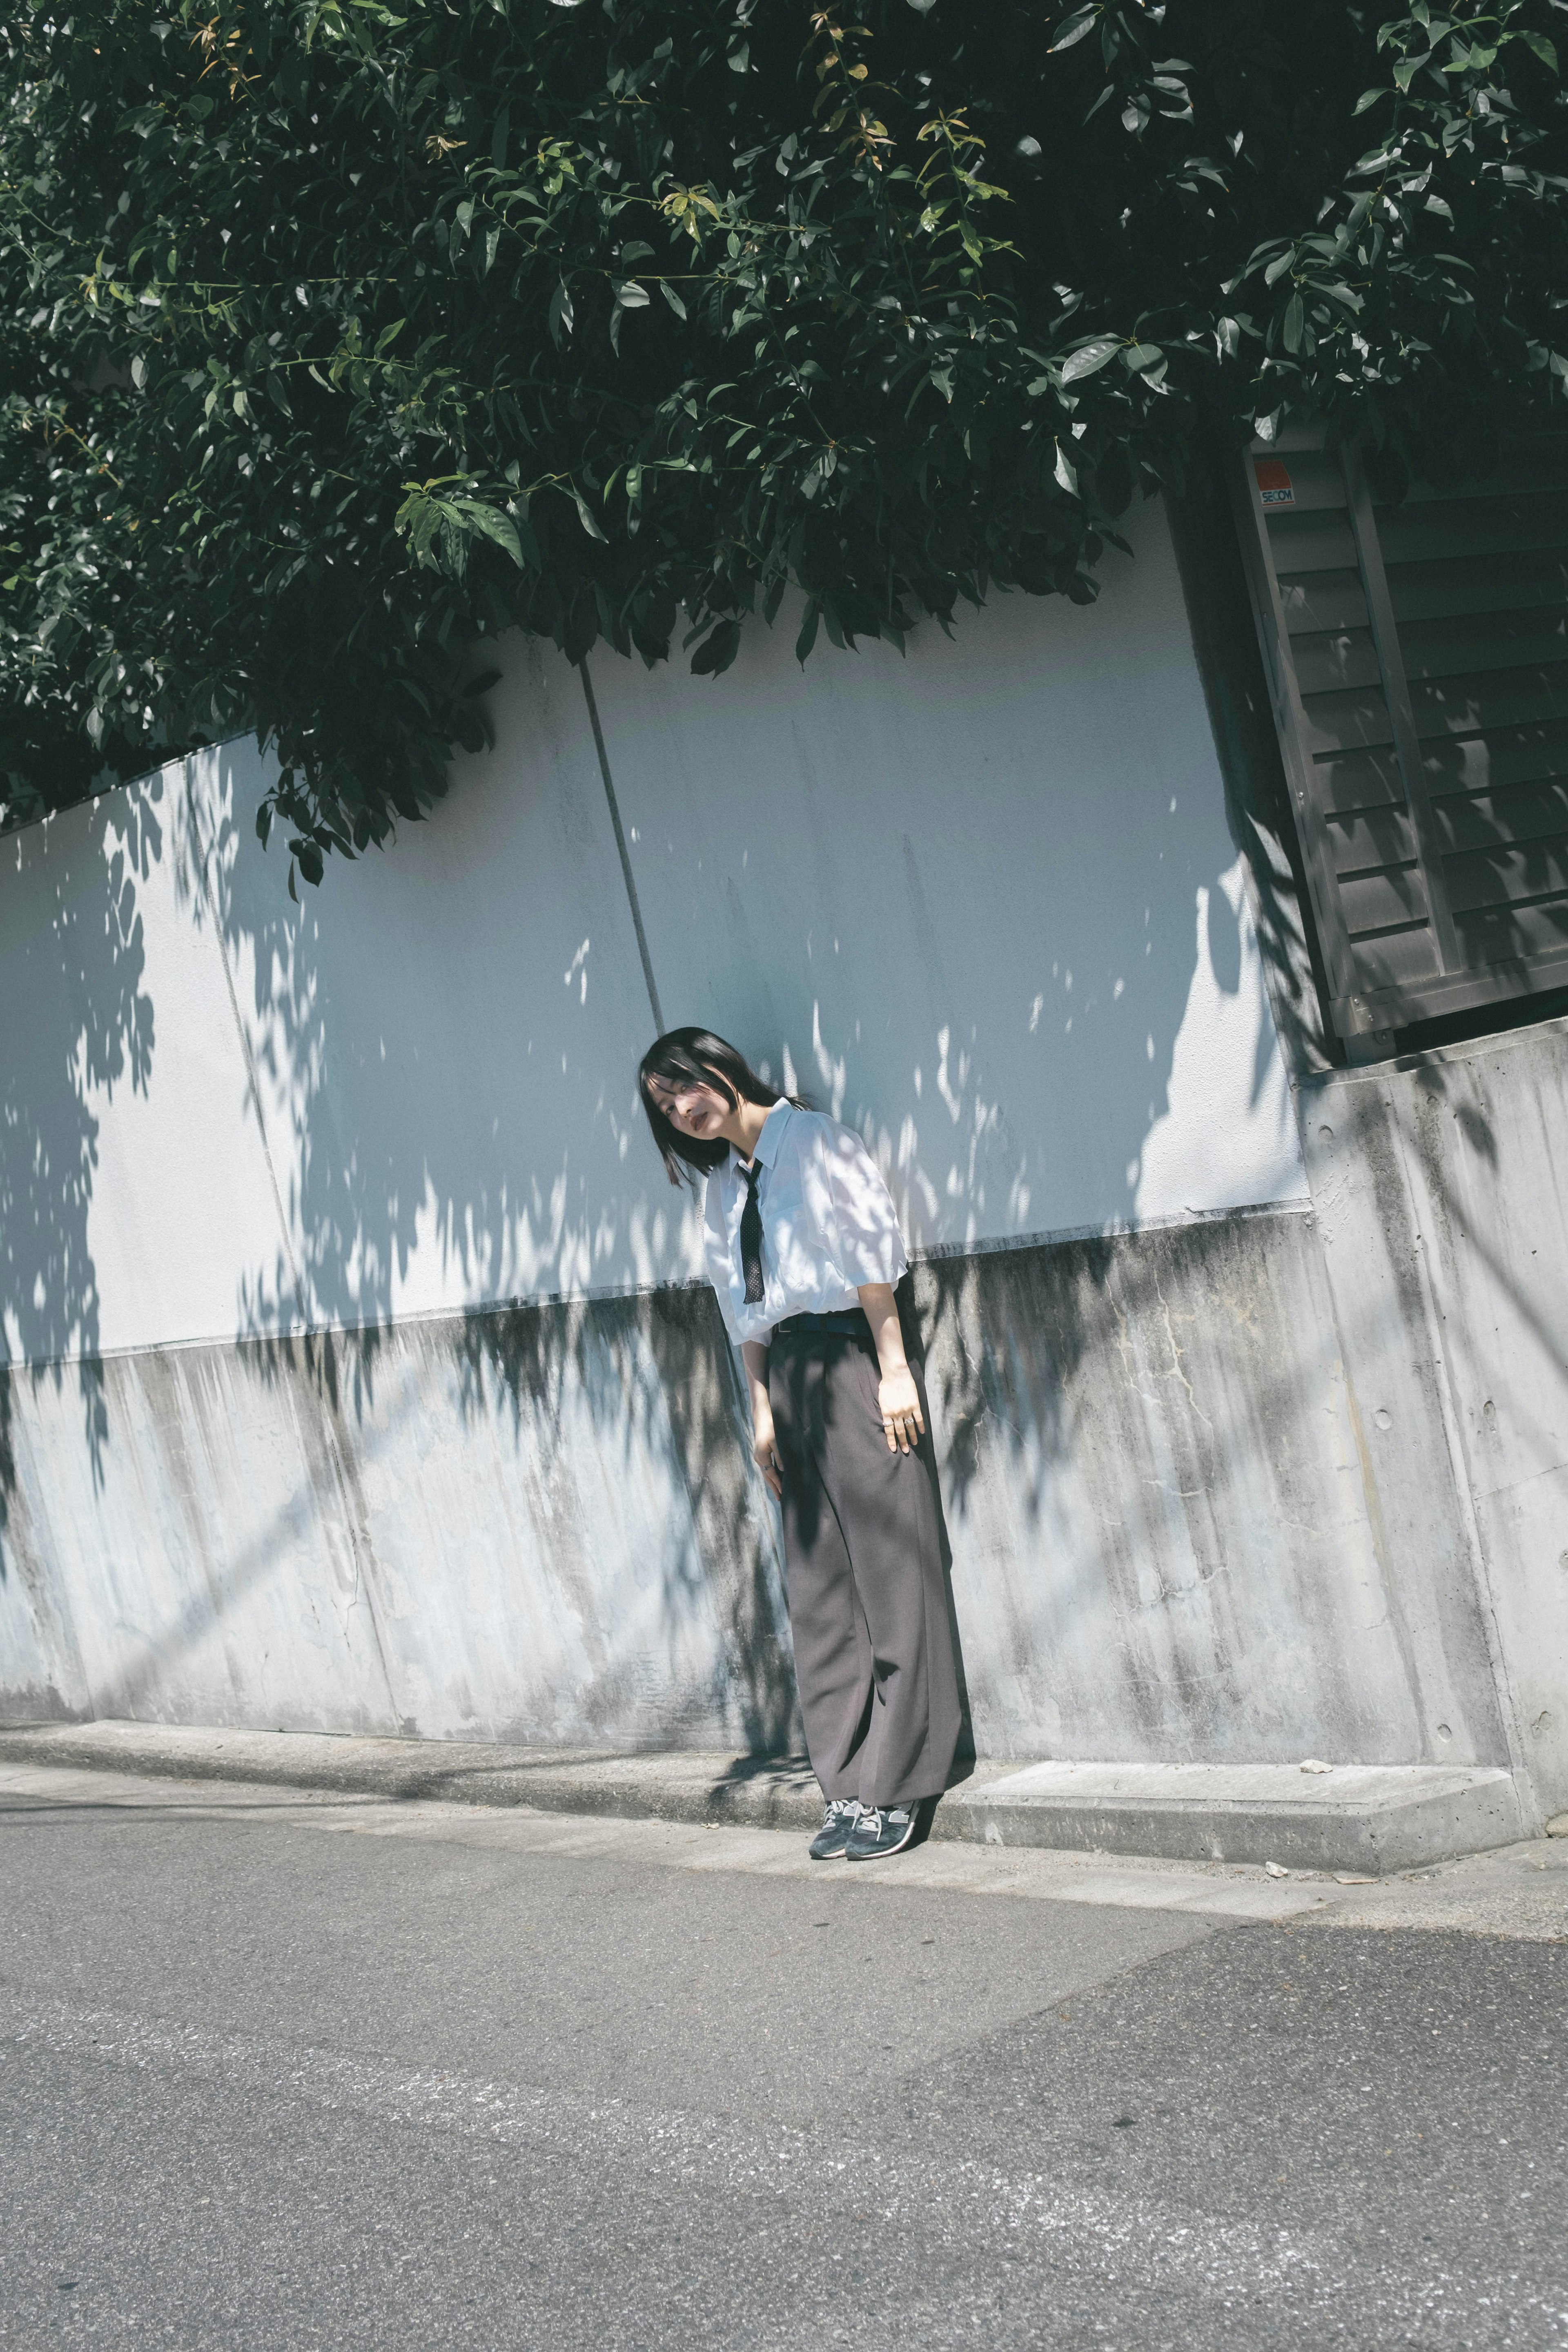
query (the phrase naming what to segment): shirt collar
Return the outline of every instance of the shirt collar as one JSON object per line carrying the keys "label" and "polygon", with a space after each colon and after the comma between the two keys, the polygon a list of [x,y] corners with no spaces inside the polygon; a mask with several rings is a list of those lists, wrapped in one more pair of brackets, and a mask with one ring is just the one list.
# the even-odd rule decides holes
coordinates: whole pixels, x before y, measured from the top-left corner
{"label": "shirt collar", "polygon": [[791,1106],[782,1097],[769,1111],[759,1136],[754,1156],[763,1165],[771,1169],[774,1163],[780,1142],[790,1115]]}

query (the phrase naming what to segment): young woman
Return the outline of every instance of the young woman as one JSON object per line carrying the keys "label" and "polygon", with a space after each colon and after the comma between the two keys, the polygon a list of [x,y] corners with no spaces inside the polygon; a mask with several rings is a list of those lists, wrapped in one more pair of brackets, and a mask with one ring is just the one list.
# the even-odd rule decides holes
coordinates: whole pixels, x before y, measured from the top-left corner
{"label": "young woman", "polygon": [[741,1346],[751,1401],[753,1459],[783,1507],[789,1608],[807,1748],[826,1806],[811,1855],[868,1861],[898,1853],[917,1833],[922,1805],[947,1787],[962,1722],[946,1591],[937,1486],[921,1368],[907,1355],[893,1292],[908,1264],[892,1202],[876,1165],[854,1132],[773,1089],[726,1041],[697,1027],[663,1035],[641,1061],[641,1097],[671,1181],[704,1180],[707,1262],[731,1341]]}

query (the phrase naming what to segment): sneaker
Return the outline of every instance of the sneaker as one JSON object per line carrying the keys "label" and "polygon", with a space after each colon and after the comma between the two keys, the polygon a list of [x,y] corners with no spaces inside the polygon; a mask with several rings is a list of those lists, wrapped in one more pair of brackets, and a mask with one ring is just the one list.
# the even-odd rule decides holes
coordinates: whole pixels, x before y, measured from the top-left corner
{"label": "sneaker", "polygon": [[812,1859],[832,1858],[844,1853],[861,1814],[861,1808],[858,1801],[830,1800],[826,1803],[822,1825],[807,1849]]}
{"label": "sneaker", "polygon": [[906,1847],[914,1837],[920,1818],[920,1804],[916,1802],[891,1808],[862,1808],[843,1850],[850,1862],[889,1857]]}

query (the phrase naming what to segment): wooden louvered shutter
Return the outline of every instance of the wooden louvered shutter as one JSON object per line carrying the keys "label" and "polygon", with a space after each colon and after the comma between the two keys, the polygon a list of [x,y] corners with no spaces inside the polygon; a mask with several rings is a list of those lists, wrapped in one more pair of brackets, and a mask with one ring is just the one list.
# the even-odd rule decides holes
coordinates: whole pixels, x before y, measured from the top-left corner
{"label": "wooden louvered shutter", "polygon": [[1568,985],[1568,439],[1524,444],[1484,482],[1437,490],[1417,484],[1396,508],[1374,500],[1359,455],[1326,453],[1321,433],[1289,429],[1246,460],[1240,501],[1244,551],[1331,991],[1332,1022],[1354,1051],[1414,1021]]}

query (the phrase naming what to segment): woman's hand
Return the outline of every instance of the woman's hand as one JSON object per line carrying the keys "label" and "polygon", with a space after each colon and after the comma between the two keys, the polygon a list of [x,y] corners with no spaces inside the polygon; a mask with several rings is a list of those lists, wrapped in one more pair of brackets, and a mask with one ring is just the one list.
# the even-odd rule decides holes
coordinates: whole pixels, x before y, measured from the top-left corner
{"label": "woman's hand", "polygon": [[766,1344],[747,1340],[742,1349],[752,1423],[752,1458],[775,1497],[782,1496],[782,1466],[776,1446],[769,1385],[769,1352]]}
{"label": "woman's hand", "polygon": [[925,1427],[917,1385],[907,1360],[894,1290],[887,1284],[858,1286],[859,1301],[868,1319],[879,1362],[879,1404],[889,1450],[909,1453],[918,1444]]}
{"label": "woman's hand", "polygon": [[770,1410],[753,1416],[752,1457],[774,1497],[782,1497],[782,1468],[776,1446],[773,1417]]}
{"label": "woman's hand", "polygon": [[909,1453],[916,1446],[925,1429],[916,1381],[906,1361],[883,1373],[879,1384],[879,1402],[889,1450]]}

